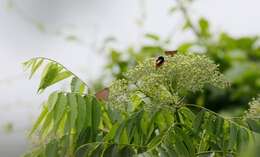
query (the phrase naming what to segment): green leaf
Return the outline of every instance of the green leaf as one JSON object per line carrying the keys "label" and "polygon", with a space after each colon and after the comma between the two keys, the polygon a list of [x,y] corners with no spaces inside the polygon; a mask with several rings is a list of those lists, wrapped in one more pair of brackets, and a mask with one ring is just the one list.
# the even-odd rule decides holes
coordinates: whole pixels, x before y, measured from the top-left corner
{"label": "green leaf", "polygon": [[174,13],[180,9],[179,6],[172,6],[171,8],[170,6],[169,13],[169,14],[173,14]]}
{"label": "green leaf", "polygon": [[215,130],[216,134],[217,135],[219,135],[217,136],[222,135],[223,131],[224,119],[221,117],[217,116],[216,119],[217,117],[215,124],[216,129],[215,127],[216,132]]}
{"label": "green leaf", "polygon": [[117,145],[113,144],[109,146],[105,149],[105,150],[103,154],[103,157],[120,157],[118,153],[119,149],[118,149]]}
{"label": "green leaf", "polygon": [[183,142],[181,138],[176,135],[175,138],[176,142],[175,145],[175,149],[178,154],[178,156],[183,157],[190,157],[189,152]]}
{"label": "green leaf", "polygon": [[155,41],[159,41],[160,39],[161,38],[157,35],[149,33],[147,33],[146,35],[145,33],[145,37],[149,39],[151,39]]}
{"label": "green leaf", "polygon": [[132,147],[128,146],[130,147],[127,146],[123,148],[119,151],[119,157],[123,157],[121,156],[128,157],[133,157],[135,153],[135,151]]}
{"label": "green leaf", "polygon": [[189,50],[193,45],[193,43],[187,42],[188,43],[183,43],[178,47],[178,51],[180,51],[182,53],[187,53]]}
{"label": "green leaf", "polygon": [[23,63],[22,63],[25,69],[26,70],[30,68],[36,61],[36,59],[31,59],[27,61]]}
{"label": "green leaf", "polygon": [[203,110],[199,112],[196,117],[193,123],[193,128],[194,134],[198,134],[199,130],[201,129],[201,125],[202,125],[205,112],[204,110]]}
{"label": "green leaf", "polygon": [[183,26],[182,28],[183,30],[187,30],[187,29],[191,28],[192,25],[190,21],[186,21]]}
{"label": "green leaf", "polygon": [[141,48],[140,52],[142,55],[146,54],[150,56],[154,56],[159,53],[162,53],[163,52],[163,48],[159,46],[145,46]]}
{"label": "green leaf", "polygon": [[45,68],[42,74],[41,80],[38,90],[38,92],[42,91],[46,88],[51,85],[54,80],[57,76],[59,72],[59,68],[57,64],[51,63],[49,63]]}
{"label": "green leaf", "polygon": [[48,132],[50,128],[51,123],[52,125],[53,112],[52,111],[48,111],[47,115],[46,116],[43,124],[41,128],[41,132],[40,132],[42,140],[45,136],[47,136],[49,132]]}
{"label": "green leaf", "polygon": [[162,137],[166,134],[163,133],[161,134],[156,136],[149,142],[148,147],[151,148],[155,148],[156,147],[161,143],[162,139]]}
{"label": "green leaf", "polygon": [[148,130],[149,132],[148,128],[149,130],[149,116],[147,112],[143,112],[142,117],[140,121],[140,126],[143,134],[146,136],[148,135]]}
{"label": "green leaf", "polygon": [[92,151],[90,157],[101,157],[103,152],[104,147],[101,143],[96,149]]}
{"label": "green leaf", "polygon": [[31,73],[29,77],[31,79],[34,74],[41,65],[42,64],[44,60],[42,59],[38,59],[40,60],[35,60],[35,61],[32,66],[31,71]]}
{"label": "green leaf", "polygon": [[60,72],[57,76],[52,82],[50,85],[52,85],[65,79],[71,76],[73,74],[71,72],[67,71],[62,71],[64,72]]}
{"label": "green leaf", "polygon": [[241,127],[238,131],[237,140],[237,146],[238,150],[243,150],[243,148],[247,147],[247,146],[249,142],[249,134],[247,130],[242,128]]}
{"label": "green leaf", "polygon": [[195,156],[195,147],[193,146],[192,139],[187,136],[185,132],[178,127],[175,127],[174,130],[176,134],[176,136],[180,136],[179,137],[182,141],[186,148],[186,149],[191,157]]}
{"label": "green leaf", "polygon": [[109,141],[113,140],[116,135],[119,125],[118,123],[115,123],[109,131],[109,133],[105,135],[107,136],[104,137],[105,141]]}
{"label": "green leaf", "polygon": [[42,74],[41,81],[38,90],[38,92],[42,91],[48,87],[52,85],[69,77],[73,74],[72,73],[68,71],[62,71],[64,70],[62,66],[61,66],[56,63],[52,63],[52,62],[46,65],[44,70]]}
{"label": "green leaf", "polygon": [[55,133],[58,128],[59,126],[59,124],[61,120],[64,115],[67,103],[67,99],[65,95],[63,93],[59,93],[59,99],[56,105],[55,104],[54,113],[54,129]]}
{"label": "green leaf", "polygon": [[79,134],[86,125],[85,121],[86,119],[86,106],[85,101],[83,97],[79,95],[77,95],[78,111],[78,116],[76,121],[76,125],[77,131]]}
{"label": "green leaf", "polygon": [[233,150],[233,148],[237,141],[237,136],[238,132],[237,127],[235,124],[231,123],[230,124],[230,129],[229,127],[230,131],[230,135],[228,147],[229,150]]}
{"label": "green leaf", "polygon": [[86,114],[85,112],[86,116],[85,122],[86,121],[85,123],[86,127],[92,127],[92,113],[93,115],[92,108],[93,108],[92,101],[93,98],[89,96],[87,96],[85,97],[86,109]]}
{"label": "green leaf", "polygon": [[48,112],[48,107],[47,109],[46,104],[44,104],[43,107],[42,111],[37,120],[34,124],[33,127],[30,132],[29,135],[30,136],[33,134],[40,125],[46,116],[46,115]]}
{"label": "green leaf", "polygon": [[256,120],[248,118],[247,117],[246,121],[250,129],[255,132],[260,133],[260,121],[258,120]]}
{"label": "green leaf", "polygon": [[51,93],[48,99],[47,103],[48,107],[47,105],[49,111],[52,111],[54,109],[55,105],[57,102],[59,98],[59,92],[55,91],[56,92]]}
{"label": "green leaf", "polygon": [[210,36],[209,29],[209,25],[208,21],[204,18],[201,18],[199,21],[200,31],[200,35],[202,35],[204,37],[209,37]]}
{"label": "green leaf", "polygon": [[161,147],[159,147],[158,151],[159,149],[159,156],[162,157],[170,157],[165,149]]}
{"label": "green leaf", "polygon": [[77,98],[75,94],[69,93],[68,96],[68,101],[70,109],[70,118],[71,128],[75,128],[76,121],[78,114],[78,109]]}
{"label": "green leaf", "polygon": [[48,135],[50,128],[51,130],[51,125],[53,121],[54,111],[55,108],[59,98],[59,93],[57,92],[53,92],[49,97],[47,102],[46,105],[47,110],[48,110],[46,114],[45,115],[44,121],[42,126],[41,129],[41,136],[42,138],[47,135]]}
{"label": "green leaf", "polygon": [[50,141],[47,145],[45,149],[45,153],[46,157],[58,157],[59,156],[58,153],[58,144],[56,140],[51,140],[53,141]]}
{"label": "green leaf", "polygon": [[94,143],[89,143],[87,144],[86,144],[80,147],[80,148],[76,153],[76,157],[89,157],[94,150],[99,147],[100,144]]}
{"label": "green leaf", "polygon": [[92,128],[94,133],[96,133],[97,130],[100,124],[101,118],[101,107],[100,105],[96,99],[93,99],[92,102]]}
{"label": "green leaf", "polygon": [[116,131],[116,133],[114,139],[116,143],[120,143],[120,140],[124,130],[126,124],[125,123],[124,121],[123,124],[122,122]]}
{"label": "green leaf", "polygon": [[192,123],[196,117],[194,113],[188,108],[187,107],[183,107],[179,110],[179,114],[180,112],[183,116],[181,117],[184,117],[187,122],[187,125],[190,121]]}
{"label": "green leaf", "polygon": [[83,82],[76,77],[73,77],[73,78],[71,82],[71,92],[80,93],[82,94],[83,93],[85,89],[85,85],[84,82]]}

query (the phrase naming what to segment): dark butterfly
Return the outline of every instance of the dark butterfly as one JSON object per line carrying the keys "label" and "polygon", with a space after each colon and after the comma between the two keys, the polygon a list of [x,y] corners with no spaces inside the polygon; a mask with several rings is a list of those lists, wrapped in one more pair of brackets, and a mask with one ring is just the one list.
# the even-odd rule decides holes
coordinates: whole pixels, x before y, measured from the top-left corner
{"label": "dark butterfly", "polygon": [[107,101],[108,100],[109,92],[109,88],[104,88],[104,89],[100,91],[95,94],[97,100],[103,101]]}
{"label": "dark butterfly", "polygon": [[173,57],[173,56],[177,54],[178,50],[174,50],[172,51],[165,51],[165,55]]}
{"label": "dark butterfly", "polygon": [[156,69],[157,68],[163,65],[165,61],[164,57],[163,56],[159,56],[156,60],[155,67],[156,65]]}

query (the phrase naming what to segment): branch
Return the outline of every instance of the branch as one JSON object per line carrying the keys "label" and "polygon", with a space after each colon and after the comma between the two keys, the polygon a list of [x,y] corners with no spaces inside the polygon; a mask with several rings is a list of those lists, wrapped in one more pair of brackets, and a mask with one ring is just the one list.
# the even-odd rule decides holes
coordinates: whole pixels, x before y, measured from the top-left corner
{"label": "branch", "polygon": [[190,27],[194,34],[198,37],[200,37],[200,34],[198,30],[192,22],[192,21],[189,14],[188,13],[187,9],[184,5],[182,1],[183,0],[176,0],[179,6],[181,12],[183,16],[186,21],[190,26]]}

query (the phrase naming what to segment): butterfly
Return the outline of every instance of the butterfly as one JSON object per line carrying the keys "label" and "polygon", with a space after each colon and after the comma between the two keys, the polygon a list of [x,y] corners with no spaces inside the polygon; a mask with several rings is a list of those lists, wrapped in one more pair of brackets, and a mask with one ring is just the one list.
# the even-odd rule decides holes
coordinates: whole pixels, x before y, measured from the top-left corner
{"label": "butterfly", "polygon": [[165,51],[165,55],[173,57],[173,56],[177,54],[178,50],[173,50],[171,51]]}
{"label": "butterfly", "polygon": [[158,68],[164,64],[165,60],[163,56],[159,56],[156,60],[155,64],[156,68]]}
{"label": "butterfly", "polygon": [[105,88],[95,94],[97,100],[102,101],[107,101],[108,100],[109,92],[109,88]]}

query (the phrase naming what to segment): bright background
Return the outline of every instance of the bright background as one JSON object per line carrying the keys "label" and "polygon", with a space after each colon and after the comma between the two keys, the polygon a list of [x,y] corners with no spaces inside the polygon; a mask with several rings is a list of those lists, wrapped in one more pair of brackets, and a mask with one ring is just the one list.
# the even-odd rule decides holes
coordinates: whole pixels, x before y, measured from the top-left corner
{"label": "bright background", "polygon": [[[130,44],[137,44],[142,42],[142,34],[146,32],[153,32],[163,37],[165,37],[172,33],[173,42],[172,49],[176,43],[180,42],[186,38],[190,38],[189,34],[181,34],[175,26],[182,22],[180,15],[169,16],[169,8],[176,2],[173,0],[112,0],[109,1],[93,0],[0,0],[0,92],[0,157],[15,157],[20,155],[25,151],[28,144],[26,134],[40,110],[40,102],[44,100],[48,93],[41,95],[36,94],[38,78],[33,79],[29,81],[26,74],[23,70],[21,63],[30,58],[36,56],[43,56],[57,60],[88,82],[92,82],[96,78],[102,73],[102,67],[106,61],[104,56],[106,52],[98,52],[105,38],[113,36],[119,41],[118,47],[123,47]],[[226,31],[235,36],[260,34],[260,14],[259,10],[260,0],[197,0],[192,6],[192,12],[194,17],[202,15],[208,18],[215,32]],[[13,125],[13,131],[9,133],[5,131],[6,125],[10,123]],[[138,25],[138,21],[144,21],[143,26]]]}

